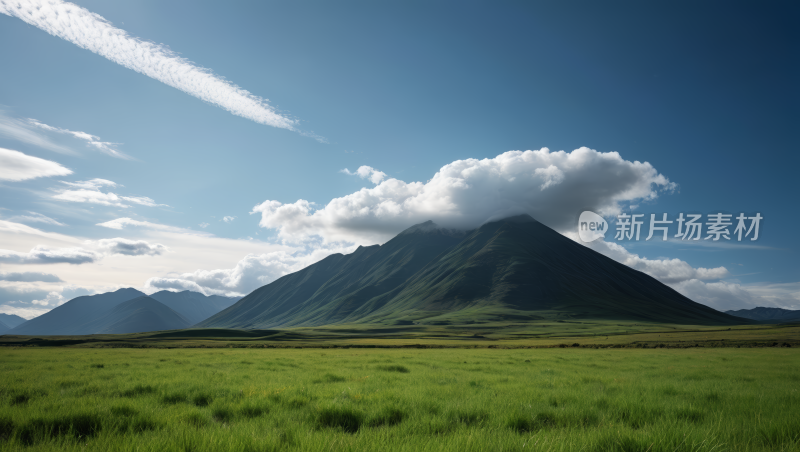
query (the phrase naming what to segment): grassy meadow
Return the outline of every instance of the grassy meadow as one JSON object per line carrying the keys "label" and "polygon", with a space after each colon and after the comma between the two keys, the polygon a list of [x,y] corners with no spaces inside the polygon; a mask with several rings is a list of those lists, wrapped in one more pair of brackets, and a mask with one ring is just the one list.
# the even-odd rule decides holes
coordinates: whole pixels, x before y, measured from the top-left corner
{"label": "grassy meadow", "polygon": [[543,450],[576,451],[800,451],[800,352],[795,348],[581,349],[106,349],[0,347],[0,450],[160,451],[391,450],[514,451]]}

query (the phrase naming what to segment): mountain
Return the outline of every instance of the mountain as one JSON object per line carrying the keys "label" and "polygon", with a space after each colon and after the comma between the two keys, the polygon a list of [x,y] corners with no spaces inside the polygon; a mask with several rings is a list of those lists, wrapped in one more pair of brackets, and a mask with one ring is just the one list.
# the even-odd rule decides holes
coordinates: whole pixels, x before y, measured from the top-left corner
{"label": "mountain", "polygon": [[212,316],[234,304],[241,297],[224,297],[215,295],[207,296],[197,292],[188,291],[174,292],[164,290],[150,295],[151,298],[160,302],[175,311],[186,319],[193,325]]}
{"label": "mountain", "polygon": [[25,319],[16,315],[4,314],[0,314],[0,335],[5,334],[12,329],[17,326],[25,322]]}
{"label": "mountain", "polygon": [[148,296],[141,296],[121,303],[103,315],[83,327],[98,334],[119,334],[181,329],[187,328],[192,325],[187,319],[162,303]]}
{"label": "mountain", "polygon": [[23,323],[27,321],[27,320],[19,316],[11,314],[0,314],[0,322],[1,322],[10,328],[14,328]]}
{"label": "mountain", "polygon": [[256,290],[235,304],[195,326],[231,328],[269,328],[293,326],[315,326],[338,323],[427,324],[474,323],[493,321],[552,319],[619,319],[688,324],[734,324],[746,322],[694,302],[649,276],[606,257],[563,236],[526,215],[491,222],[466,233],[443,230],[428,222],[410,228],[381,246],[360,247],[350,255],[336,254]]}
{"label": "mountain", "polygon": [[229,308],[195,326],[204,327],[264,328],[268,327],[298,325],[319,325],[344,321],[356,309],[369,303],[374,298],[395,290],[440,254],[460,241],[464,233],[437,229],[431,221],[408,229],[382,246],[377,245],[359,248],[350,255],[334,254],[304,269],[286,276],[256,290]]}
{"label": "mountain", "polygon": [[758,307],[750,309],[733,310],[725,311],[726,313],[734,316],[753,320],[771,322],[800,321],[800,310],[789,310],[780,308],[762,307]]}
{"label": "mountain", "polygon": [[18,335],[70,335],[93,334],[97,331],[85,325],[103,316],[119,304],[129,300],[146,294],[131,288],[126,288],[111,292],[97,295],[77,297],[54,309],[22,324],[6,333]]}
{"label": "mountain", "polygon": [[67,302],[40,316],[23,323],[1,334],[28,335],[80,335],[104,333],[125,333],[154,331],[186,328],[232,304],[236,300],[223,297],[207,297],[201,294],[187,291],[178,293],[163,291],[148,297],[140,291],[127,287],[110,293],[78,297]]}

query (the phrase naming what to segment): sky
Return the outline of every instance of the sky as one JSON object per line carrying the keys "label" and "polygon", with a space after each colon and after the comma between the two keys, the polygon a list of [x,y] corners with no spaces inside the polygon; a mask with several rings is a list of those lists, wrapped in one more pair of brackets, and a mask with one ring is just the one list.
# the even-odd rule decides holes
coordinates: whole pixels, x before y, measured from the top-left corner
{"label": "sky", "polygon": [[[55,1],[0,0],[0,219],[0,312],[33,318],[77,296],[133,286],[148,293],[166,289],[240,296],[327,256],[386,241],[407,227],[429,220],[448,228],[471,229],[503,216],[525,213],[584,245],[656,278],[694,300],[720,310],[771,306],[800,310],[800,271],[796,171],[800,161],[794,140],[800,125],[800,29],[800,7],[794,2],[359,2]],[[731,214],[730,239],[714,239],[687,240],[675,237],[679,215],[698,214],[705,225],[715,213]],[[578,217],[585,210],[603,215],[611,229],[604,238],[585,244],[578,236]],[[614,238],[620,215],[644,214],[641,238]],[[646,240],[651,214],[671,220],[668,240]],[[759,231],[737,239],[734,229],[741,213],[748,228],[758,214]]]}

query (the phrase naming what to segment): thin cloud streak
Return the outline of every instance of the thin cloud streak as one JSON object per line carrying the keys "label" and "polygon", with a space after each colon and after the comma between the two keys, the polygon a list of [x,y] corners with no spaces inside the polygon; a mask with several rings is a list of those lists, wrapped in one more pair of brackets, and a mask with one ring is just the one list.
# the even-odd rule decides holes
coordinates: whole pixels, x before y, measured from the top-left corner
{"label": "thin cloud streak", "polygon": [[87,144],[108,155],[114,157],[127,160],[133,160],[132,157],[114,148],[118,143],[105,142],[100,141],[100,137],[81,131],[75,131],[51,126],[29,118],[29,123],[44,130],[52,132],[71,135],[75,138],[83,140],[87,142]]}
{"label": "thin cloud streak", "polygon": [[262,124],[299,132],[295,127],[298,121],[279,114],[262,98],[254,95],[214,74],[211,70],[197,66],[161,45],[129,36],[125,31],[115,27],[104,18],[74,4],[56,0],[0,0],[0,12],[20,19],[49,33],[95,53],[123,66],[143,74],[200,99],[220,107],[234,114]]}
{"label": "thin cloud streak", "polygon": [[[30,124],[6,115],[0,109],[0,136],[12,139],[55,152],[68,155],[78,155],[75,151],[51,141],[30,128]],[[3,5],[2,0],[0,0],[0,12],[2,11]]]}

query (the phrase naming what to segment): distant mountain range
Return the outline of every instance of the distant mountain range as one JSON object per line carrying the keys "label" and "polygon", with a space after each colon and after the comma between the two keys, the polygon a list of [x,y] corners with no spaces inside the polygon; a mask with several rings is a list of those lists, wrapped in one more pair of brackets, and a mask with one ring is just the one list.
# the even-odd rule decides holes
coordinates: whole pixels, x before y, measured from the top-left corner
{"label": "distant mountain range", "polygon": [[25,319],[16,315],[8,314],[0,314],[0,334],[4,334],[11,329],[25,322]]}
{"label": "distant mountain range", "polygon": [[235,303],[239,299],[216,296],[208,296],[195,292],[188,291],[180,292],[161,291],[148,296],[138,290],[127,288],[113,292],[89,296],[78,297],[40,316],[20,324],[0,334],[29,335],[75,335],[98,334],[119,334],[187,328],[201,320]]}
{"label": "distant mountain range", "polygon": [[800,321],[800,310],[789,310],[780,308],[762,307],[758,307],[750,309],[733,310],[725,311],[726,313],[737,317],[760,321],[764,322],[777,323],[795,321]]}
{"label": "distant mountain range", "polygon": [[334,254],[304,269],[259,288],[230,307],[199,323],[195,327],[258,329],[350,323],[413,324],[459,324],[546,319],[618,319],[681,324],[735,324],[749,322],[694,302],[649,276],[606,257],[565,237],[526,215],[488,223],[472,231],[460,232],[441,229],[429,222],[412,227],[381,246],[360,247],[350,255]]}

